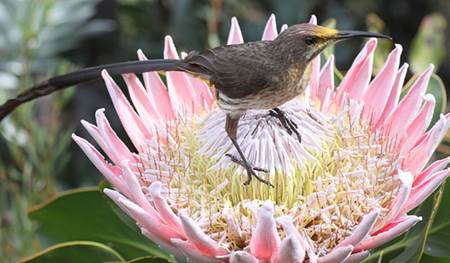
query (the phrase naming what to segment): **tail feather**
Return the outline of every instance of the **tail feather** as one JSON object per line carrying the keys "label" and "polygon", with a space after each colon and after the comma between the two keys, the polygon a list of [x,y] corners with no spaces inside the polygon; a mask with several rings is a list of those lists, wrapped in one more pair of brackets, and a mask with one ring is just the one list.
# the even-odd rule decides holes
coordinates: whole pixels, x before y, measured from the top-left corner
{"label": "tail feather", "polygon": [[0,121],[12,112],[16,108],[22,104],[40,97],[48,95],[58,90],[81,83],[94,80],[100,78],[102,70],[106,69],[111,76],[129,73],[140,73],[154,71],[185,71],[177,66],[181,60],[165,59],[151,59],[153,60],[139,61],[133,61],[111,64],[104,65],[82,69],[74,72],[59,76],[54,77],[32,87],[14,98],[7,101],[2,105],[0,107]]}

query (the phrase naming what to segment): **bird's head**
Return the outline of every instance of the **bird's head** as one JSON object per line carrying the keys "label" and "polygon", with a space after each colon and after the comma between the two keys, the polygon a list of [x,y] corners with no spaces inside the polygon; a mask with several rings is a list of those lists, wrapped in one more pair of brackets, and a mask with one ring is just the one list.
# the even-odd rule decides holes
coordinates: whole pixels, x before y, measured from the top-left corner
{"label": "bird's head", "polygon": [[289,52],[294,59],[298,61],[299,60],[306,62],[310,61],[328,46],[339,41],[355,38],[367,38],[371,37],[380,38],[391,39],[390,37],[382,34],[362,31],[342,31],[307,23],[299,24],[291,26],[281,33],[274,41],[274,43],[287,52]]}

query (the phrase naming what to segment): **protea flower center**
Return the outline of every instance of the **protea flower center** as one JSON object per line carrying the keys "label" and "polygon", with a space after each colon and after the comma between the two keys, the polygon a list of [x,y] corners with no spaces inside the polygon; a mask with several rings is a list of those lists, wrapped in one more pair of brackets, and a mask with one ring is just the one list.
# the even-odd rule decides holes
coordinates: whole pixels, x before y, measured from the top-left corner
{"label": "protea flower center", "polygon": [[[172,134],[163,140],[169,144],[159,144],[157,153],[147,154],[151,149],[141,152],[140,156],[143,185],[149,186],[156,180],[161,182],[171,208],[175,211],[187,210],[188,214],[202,226],[202,230],[228,250],[241,250],[249,245],[252,229],[256,224],[257,209],[269,199],[275,204],[273,214],[275,218],[285,215],[291,216],[295,227],[310,240],[315,252],[320,255],[325,254],[352,233],[364,215],[374,211],[380,211],[382,217],[387,215],[389,206],[396,197],[400,185],[398,176],[393,176],[398,168],[398,155],[394,150],[395,142],[386,138],[382,132],[373,132],[357,113],[350,112],[348,107],[338,114],[322,113],[299,98],[281,108],[298,125],[301,141],[293,134],[289,135],[278,120],[266,111],[249,112],[241,121],[238,136],[242,149],[253,165],[269,169],[268,179],[274,184],[273,188],[254,180],[249,186],[242,185],[246,178],[245,172],[223,155],[234,150],[223,128],[225,114],[218,109],[197,120],[181,121],[171,128]],[[280,237],[286,235],[279,228]]]}

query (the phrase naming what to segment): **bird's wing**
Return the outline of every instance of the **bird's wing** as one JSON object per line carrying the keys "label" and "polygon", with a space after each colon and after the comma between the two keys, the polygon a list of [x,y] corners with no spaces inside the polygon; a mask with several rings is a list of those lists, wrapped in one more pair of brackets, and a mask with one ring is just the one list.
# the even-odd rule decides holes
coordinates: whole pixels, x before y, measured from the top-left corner
{"label": "bird's wing", "polygon": [[271,80],[272,67],[265,57],[259,54],[264,54],[263,49],[265,43],[257,42],[250,42],[245,44],[224,46],[200,52],[195,52],[188,55],[183,61],[186,65],[187,70],[207,78],[211,81],[220,92],[231,98],[243,97],[255,92],[268,86]]}

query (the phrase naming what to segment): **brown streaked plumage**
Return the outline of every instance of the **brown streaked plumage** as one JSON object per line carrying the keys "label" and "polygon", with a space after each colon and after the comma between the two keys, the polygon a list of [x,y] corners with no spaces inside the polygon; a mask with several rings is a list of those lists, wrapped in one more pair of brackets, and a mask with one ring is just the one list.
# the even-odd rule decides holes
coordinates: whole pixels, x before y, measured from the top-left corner
{"label": "brown streaked plumage", "polygon": [[48,94],[65,87],[99,78],[101,70],[106,69],[112,75],[128,73],[139,73],[151,71],[184,71],[208,80],[213,84],[217,92],[218,105],[227,115],[225,129],[240,156],[229,156],[233,161],[243,166],[249,175],[245,184],[249,184],[253,177],[271,186],[270,182],[258,176],[255,171],[266,171],[262,169],[253,167],[246,159],[237,142],[237,129],[240,117],[249,109],[271,109],[270,114],[277,116],[290,133],[295,132],[300,140],[300,136],[296,130],[296,124],[287,119],[285,115],[277,107],[299,95],[303,92],[308,82],[309,74],[305,74],[305,70],[309,67],[310,61],[322,51],[328,45],[339,40],[357,37],[376,37],[389,38],[383,35],[374,33],[354,31],[340,31],[310,24],[299,24],[290,27],[283,32],[273,41],[260,41],[234,45],[222,46],[199,52],[192,52],[185,58],[181,60],[162,60],[136,61],[112,64],[83,69],[72,73],[52,78],[35,86],[13,99],[0,106],[0,120],[7,116],[10,112],[23,103]]}

